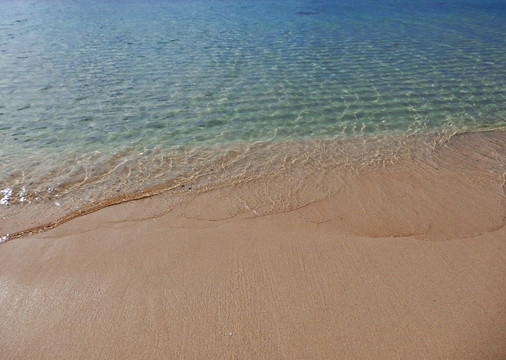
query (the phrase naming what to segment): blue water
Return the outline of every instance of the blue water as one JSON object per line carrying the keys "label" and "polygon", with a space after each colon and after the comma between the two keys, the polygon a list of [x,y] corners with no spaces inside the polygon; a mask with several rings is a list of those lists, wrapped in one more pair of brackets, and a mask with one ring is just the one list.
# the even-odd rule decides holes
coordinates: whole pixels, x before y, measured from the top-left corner
{"label": "blue water", "polygon": [[[194,168],[195,157],[174,155],[170,171],[164,172],[150,154],[172,154],[176,150],[185,154],[197,148],[230,144],[322,138],[342,138],[383,134],[411,134],[429,131],[466,131],[500,128],[506,126],[506,2],[479,0],[457,1],[410,0],[398,1],[263,0],[153,1],[8,1],[0,1],[0,190],[13,190],[4,204],[22,202],[31,191],[33,199],[50,195],[54,190],[79,183],[79,188],[103,186],[121,188],[124,184],[116,178],[138,177],[137,190],[154,172],[158,181],[167,181],[182,168]],[[144,168],[132,165],[141,156]]]}

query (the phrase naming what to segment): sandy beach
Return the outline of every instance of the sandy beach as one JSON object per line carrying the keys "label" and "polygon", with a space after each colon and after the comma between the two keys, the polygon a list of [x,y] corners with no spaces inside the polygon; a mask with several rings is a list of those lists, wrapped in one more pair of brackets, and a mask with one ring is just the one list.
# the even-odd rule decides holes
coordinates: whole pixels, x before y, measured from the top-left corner
{"label": "sandy beach", "polygon": [[[64,223],[51,230],[12,240],[0,245],[0,353],[3,359],[358,359],[501,359],[506,357],[506,249],[504,178],[504,131],[456,137],[432,153],[431,158],[405,159],[386,164],[365,166],[358,169],[329,171],[315,183],[297,186],[298,192],[292,194],[291,177],[252,181],[183,195],[164,194],[111,206]],[[287,197],[301,200],[284,209],[266,206],[271,202],[280,204]],[[324,193],[319,183],[334,184],[336,191]],[[315,199],[316,190],[326,194]]]}
{"label": "sandy beach", "polygon": [[0,360],[138,360],[164,359],[319,360],[506,360],[506,0],[407,0],[401,1],[261,0],[41,1],[0,1]]}

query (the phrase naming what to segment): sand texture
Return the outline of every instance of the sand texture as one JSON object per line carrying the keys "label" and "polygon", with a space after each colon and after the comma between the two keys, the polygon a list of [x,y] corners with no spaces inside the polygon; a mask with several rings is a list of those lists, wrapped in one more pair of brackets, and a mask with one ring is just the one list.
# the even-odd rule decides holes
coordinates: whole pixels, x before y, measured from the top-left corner
{"label": "sand texture", "polygon": [[71,220],[51,230],[0,244],[0,358],[7,359],[506,359],[506,245],[504,181],[504,133],[479,135],[480,147],[458,136],[428,158],[408,158],[393,162],[326,172],[320,177],[289,174],[266,180],[261,179],[192,193],[164,194],[111,206]]}

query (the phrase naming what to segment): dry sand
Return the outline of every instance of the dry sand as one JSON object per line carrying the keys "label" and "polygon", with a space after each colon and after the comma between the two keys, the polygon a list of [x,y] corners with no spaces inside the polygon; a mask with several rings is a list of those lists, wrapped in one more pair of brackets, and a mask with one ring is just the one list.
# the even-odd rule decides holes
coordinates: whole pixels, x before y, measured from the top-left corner
{"label": "dry sand", "polygon": [[[296,195],[288,193],[271,201],[280,202],[291,195],[301,199],[299,206],[269,212],[261,196],[274,197],[261,180],[186,196],[174,203],[174,196],[162,195],[112,206],[70,221],[46,232],[0,244],[0,358],[7,359],[506,359],[506,247],[504,180],[504,131],[496,136],[480,135],[481,145],[457,138],[428,161],[411,159],[349,171],[329,172],[324,179],[326,184],[335,182],[337,190],[313,201],[303,200],[314,196],[303,186]],[[288,187],[278,178],[277,192]]]}

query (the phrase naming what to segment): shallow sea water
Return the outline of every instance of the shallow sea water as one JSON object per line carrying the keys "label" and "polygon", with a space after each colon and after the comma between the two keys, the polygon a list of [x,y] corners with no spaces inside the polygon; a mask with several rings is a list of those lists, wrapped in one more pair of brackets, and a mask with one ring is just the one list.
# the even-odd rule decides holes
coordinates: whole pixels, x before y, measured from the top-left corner
{"label": "shallow sea water", "polygon": [[[420,148],[420,141],[406,141],[415,134],[441,134],[441,139],[452,133],[504,128],[506,124],[506,4],[502,1],[376,1],[370,0],[348,1],[304,0],[262,1],[56,1],[7,0],[0,3],[0,235],[11,231],[2,227],[1,219],[40,205],[54,218],[79,207],[151,189],[175,189],[199,180],[203,189],[224,179],[249,179],[280,170],[279,161],[306,164],[322,156],[322,151],[336,151],[326,161],[350,165],[388,158]],[[364,152],[363,141],[376,144]],[[316,145],[320,139],[328,144],[320,148]]]}

